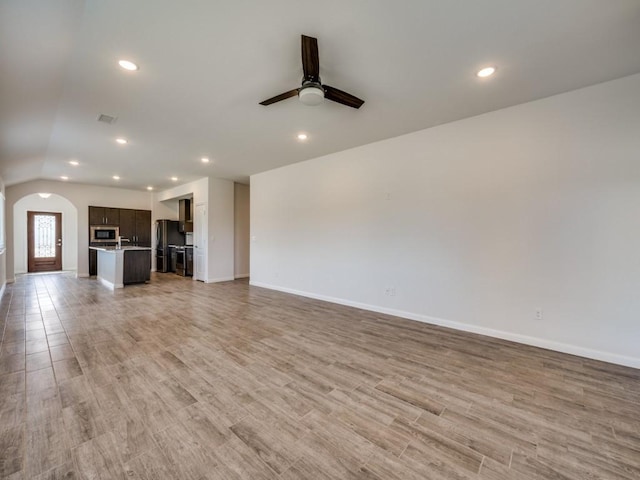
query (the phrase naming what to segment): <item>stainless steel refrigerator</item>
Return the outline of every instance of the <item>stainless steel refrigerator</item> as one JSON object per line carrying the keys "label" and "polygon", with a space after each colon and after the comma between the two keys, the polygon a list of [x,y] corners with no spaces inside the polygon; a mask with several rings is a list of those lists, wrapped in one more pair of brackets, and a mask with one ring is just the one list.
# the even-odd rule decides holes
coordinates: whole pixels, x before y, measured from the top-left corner
{"label": "stainless steel refrigerator", "polygon": [[177,221],[162,219],[164,220],[156,220],[156,271],[165,273],[171,271],[171,254],[169,245],[184,245],[184,235],[179,232],[179,222]]}

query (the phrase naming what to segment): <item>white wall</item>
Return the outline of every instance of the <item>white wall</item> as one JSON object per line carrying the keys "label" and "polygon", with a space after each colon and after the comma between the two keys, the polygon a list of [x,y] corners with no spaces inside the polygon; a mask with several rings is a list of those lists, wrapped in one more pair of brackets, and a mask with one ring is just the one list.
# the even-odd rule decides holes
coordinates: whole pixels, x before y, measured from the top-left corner
{"label": "white wall", "polygon": [[[206,176],[201,179],[164,190],[154,194],[154,202],[165,202],[169,200],[174,200],[178,198],[185,198],[189,196],[193,196],[194,203],[206,203],[208,200],[209,180]],[[178,211],[175,209],[176,219]],[[165,219],[169,217],[161,217]]]}
{"label": "white wall", "polygon": [[7,239],[6,273],[8,280],[13,281],[14,277],[14,247],[15,241],[13,229],[13,206],[17,201],[26,196],[40,192],[46,192],[56,194],[67,199],[74,205],[78,213],[77,249],[77,271],[80,276],[88,276],[88,209],[89,205],[100,206],[152,210],[152,194],[146,191],[141,191],[62,182],[39,180],[11,186],[6,189]]}
{"label": "white wall", "polygon": [[5,289],[7,279],[6,270],[6,243],[7,239],[6,232],[6,202],[4,201],[5,191],[4,179],[0,176],[0,301]]}
{"label": "white wall", "polygon": [[[637,367],[640,362],[640,74],[410,134],[252,176],[251,191],[251,283],[310,296]],[[535,320],[536,308],[543,309],[543,320]],[[395,296],[384,294],[389,288],[395,289]]]}
{"label": "white wall", "polygon": [[28,273],[28,256],[27,211],[50,212],[58,212],[62,214],[62,269],[68,271],[76,271],[78,260],[78,215],[77,210],[71,202],[65,198],[55,194],[45,199],[36,194],[32,194],[18,200],[13,207],[13,232],[14,270],[15,274]]}
{"label": "white wall", "polygon": [[154,195],[154,204],[158,209],[158,202],[166,203],[170,200],[193,195],[194,213],[197,205],[206,205],[206,222],[199,222],[197,217],[194,222],[194,230],[202,227],[206,255],[204,279],[207,283],[234,280],[234,182],[228,180],[211,177],[206,177],[199,180],[165,190]]}
{"label": "white wall", "polygon": [[234,280],[234,181],[209,177],[208,226],[208,257],[207,282],[217,282]]}
{"label": "white wall", "polygon": [[[183,198],[192,198],[194,203],[194,208],[196,203],[207,203],[208,199],[209,183],[208,178],[204,177],[198,180],[180,185],[158,192],[154,194],[153,209],[153,222],[159,219],[179,220],[179,206],[178,199]],[[152,269],[156,271],[156,256],[152,254]],[[200,225],[196,228],[203,228],[206,232],[207,225]],[[153,246],[155,249],[155,234],[153,237]]]}
{"label": "white wall", "polygon": [[249,240],[250,236],[250,186],[237,183],[234,186],[234,270],[235,278],[245,278],[249,276],[250,250]]}
{"label": "white wall", "polygon": [[[160,219],[178,220],[179,216],[179,205],[178,200],[165,200],[167,201],[154,202],[153,215],[153,221]],[[154,237],[154,241],[156,240]]]}

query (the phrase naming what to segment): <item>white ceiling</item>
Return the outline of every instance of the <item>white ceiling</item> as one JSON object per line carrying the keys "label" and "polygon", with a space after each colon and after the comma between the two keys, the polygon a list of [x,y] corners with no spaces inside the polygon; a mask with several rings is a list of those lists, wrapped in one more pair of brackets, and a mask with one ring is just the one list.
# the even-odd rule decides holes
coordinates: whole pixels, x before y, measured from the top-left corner
{"label": "white ceiling", "polygon": [[[58,179],[63,174],[76,182],[142,189],[152,184],[157,190],[171,185],[170,176],[178,176],[180,183],[210,175],[246,182],[251,174],[447,122],[640,72],[640,0],[323,0],[186,0],[1,0],[0,9],[0,174],[8,185],[34,179]],[[327,101],[318,107],[306,107],[294,98],[264,108],[259,101],[299,86],[301,78],[300,34],[318,37],[322,81],[366,100],[360,111]],[[486,64],[499,66],[494,78],[479,80],[474,73]],[[127,73],[116,65],[120,58],[136,61],[141,70]],[[119,117],[113,126],[95,121],[100,112]],[[296,140],[296,133],[304,131],[310,136],[304,144]],[[113,141],[120,135],[131,141],[123,147]],[[212,158],[210,166],[200,163],[202,155]],[[77,159],[81,166],[71,167],[68,160]],[[116,174],[122,177],[117,183],[111,177]]]}

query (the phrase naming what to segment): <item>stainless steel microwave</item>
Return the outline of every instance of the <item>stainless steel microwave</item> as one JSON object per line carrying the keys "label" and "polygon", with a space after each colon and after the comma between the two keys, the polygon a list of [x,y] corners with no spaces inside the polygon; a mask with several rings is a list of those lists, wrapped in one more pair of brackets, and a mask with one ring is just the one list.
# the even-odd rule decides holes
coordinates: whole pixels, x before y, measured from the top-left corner
{"label": "stainless steel microwave", "polygon": [[118,242],[119,233],[119,226],[90,226],[90,243]]}

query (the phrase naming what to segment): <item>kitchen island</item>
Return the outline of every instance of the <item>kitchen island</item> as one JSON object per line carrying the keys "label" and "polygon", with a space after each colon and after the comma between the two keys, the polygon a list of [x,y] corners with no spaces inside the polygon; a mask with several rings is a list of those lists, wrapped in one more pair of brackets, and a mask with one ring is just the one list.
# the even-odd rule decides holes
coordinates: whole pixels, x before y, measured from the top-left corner
{"label": "kitchen island", "polygon": [[131,246],[119,248],[115,247],[97,247],[93,246],[89,248],[97,251],[97,279],[106,286],[111,289],[122,288],[127,284],[143,283],[150,280],[151,264],[151,248],[147,247]]}

